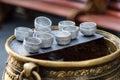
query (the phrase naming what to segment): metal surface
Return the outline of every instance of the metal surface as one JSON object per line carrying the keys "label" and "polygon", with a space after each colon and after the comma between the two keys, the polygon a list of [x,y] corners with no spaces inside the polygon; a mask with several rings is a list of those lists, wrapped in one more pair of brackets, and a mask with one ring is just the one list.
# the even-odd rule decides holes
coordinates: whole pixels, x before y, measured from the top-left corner
{"label": "metal surface", "polygon": [[[54,37],[53,45],[49,48],[44,48],[46,49],[41,48],[38,53],[29,53],[24,49],[23,44],[23,43],[18,41],[15,39],[10,43],[10,47],[12,50],[20,55],[25,56],[29,56],[43,54],[50,52],[59,50],[73,46],[79,45],[85,43],[95,40],[102,38],[103,38],[103,35],[97,34],[96,34],[93,36],[86,37],[84,36],[79,32],[79,36],[78,34],[77,39],[71,41],[70,44],[66,45],[58,45]],[[57,31],[54,31],[51,33],[55,33]]]}
{"label": "metal surface", "polygon": [[[25,72],[22,74],[23,70],[24,72],[23,65],[24,65],[29,62],[35,63],[39,68],[39,71],[38,71],[36,76],[34,75],[29,77],[25,76],[30,80],[35,80],[34,77],[42,77],[41,78],[41,80],[77,80],[77,79],[80,80],[119,80],[120,78],[120,71],[119,73],[120,67],[120,59],[119,61],[120,55],[120,39],[114,35],[104,31],[99,30],[96,32],[104,36],[103,41],[104,39],[108,50],[110,50],[110,54],[108,54],[104,56],[98,58],[86,60],[80,61],[62,61],[62,62],[46,60],[37,59],[28,57],[22,56],[17,53],[10,48],[10,44],[14,39],[16,37],[12,36],[7,40],[5,47],[6,45],[6,49],[9,55],[9,56],[5,70],[5,72],[3,76],[3,80],[16,80],[20,79],[19,76],[22,75],[26,75]],[[89,47],[90,49],[87,48],[88,52],[93,55],[93,53],[89,51],[93,51],[94,53],[94,50],[99,49],[95,46],[93,46],[89,44],[90,45]],[[83,48],[82,46],[78,48],[81,49],[83,49],[84,45]],[[80,51],[77,55],[81,53]],[[102,53],[102,50],[99,52]],[[71,56],[66,55],[69,57]],[[21,52],[22,54],[22,49]],[[67,53],[70,51],[66,52]],[[96,51],[95,53],[97,54]],[[33,70],[32,73],[34,70],[33,68]],[[105,46],[101,46],[103,47]],[[80,57],[79,55],[78,57]],[[59,51],[58,52],[59,54]]]}

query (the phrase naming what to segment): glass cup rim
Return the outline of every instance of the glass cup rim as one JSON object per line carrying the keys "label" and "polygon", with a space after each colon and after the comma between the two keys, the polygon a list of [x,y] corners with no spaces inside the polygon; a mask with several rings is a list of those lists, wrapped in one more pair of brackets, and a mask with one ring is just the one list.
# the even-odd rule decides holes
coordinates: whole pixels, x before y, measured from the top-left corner
{"label": "glass cup rim", "polygon": [[52,20],[51,22],[50,18],[43,16],[39,16],[35,18],[34,23],[34,24],[38,24],[41,25],[36,21],[39,19],[45,19],[49,22],[49,26],[53,25],[52,24]]}
{"label": "glass cup rim", "polygon": [[[63,38],[71,36],[71,33],[68,31],[56,31],[58,32],[54,35],[57,37],[59,37]],[[60,36],[59,35],[61,34],[63,33],[68,35]]]}
{"label": "glass cup rim", "polygon": [[[74,26],[69,26],[71,27],[63,27],[63,29],[61,30],[72,32],[78,31],[78,27]],[[65,30],[68,28],[72,29],[70,30]],[[73,29],[74,27],[74,31]]]}
{"label": "glass cup rim", "polygon": [[[54,37],[53,36],[53,35],[49,33],[41,33],[37,31],[38,32],[33,33],[33,37],[37,38],[38,39],[44,40],[48,40]],[[44,38],[38,38],[40,37],[37,37],[41,35],[46,35],[50,37]]]}
{"label": "glass cup rim", "polygon": [[35,32],[40,31],[44,30],[43,29],[47,31],[43,33],[46,33],[49,32],[47,33],[51,32],[51,29],[46,27],[42,27],[37,29],[35,28],[34,30]]}
{"label": "glass cup rim", "polygon": [[24,31],[29,30],[27,31],[32,31],[32,29],[27,27],[17,27],[16,26],[15,31]]}
{"label": "glass cup rim", "polygon": [[70,23],[74,25],[75,25],[75,22],[70,20],[64,20],[57,23],[60,25],[62,25],[64,23],[65,26],[65,23]]}
{"label": "glass cup rim", "polygon": [[[96,28],[97,24],[94,22],[82,22],[82,24],[81,22],[79,26],[81,27],[79,28],[90,29]],[[91,25],[90,26],[90,24],[91,24]]]}
{"label": "glass cup rim", "polygon": [[[34,45],[39,45],[43,42],[42,41],[36,38],[32,37],[28,37],[30,36],[24,38],[24,42],[22,43],[26,43]],[[37,40],[35,42],[31,42],[30,39]]]}

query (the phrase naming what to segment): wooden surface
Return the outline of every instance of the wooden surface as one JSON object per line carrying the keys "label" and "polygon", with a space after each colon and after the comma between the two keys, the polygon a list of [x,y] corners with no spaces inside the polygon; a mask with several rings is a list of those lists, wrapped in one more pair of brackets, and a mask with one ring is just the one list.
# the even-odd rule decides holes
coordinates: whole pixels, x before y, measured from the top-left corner
{"label": "wooden surface", "polygon": [[[43,12],[48,13],[55,15],[66,17],[68,17],[72,15],[70,14],[75,15],[77,14],[73,14],[77,11],[78,11],[82,10],[85,6],[85,3],[87,0],[84,1],[82,0],[78,2],[65,0],[59,0],[61,1],[57,0],[0,0],[0,3],[8,4],[16,6],[18,6],[34,10]],[[82,16],[81,15],[76,18],[75,20],[78,20],[79,22],[88,21],[92,21],[97,23],[99,27],[106,28],[104,29],[109,29],[115,31],[120,32],[120,2],[115,1],[111,1],[113,2],[110,2],[109,7],[105,14],[98,15],[94,14],[89,15],[87,14],[86,16],[86,14]]]}
{"label": "wooden surface", "polygon": [[56,0],[58,1],[53,0],[55,1],[51,0],[46,1],[48,0],[0,0],[0,3],[10,4],[11,5],[18,6],[34,10],[39,11],[40,11],[52,14],[61,16],[65,17],[69,15],[71,12],[72,14],[72,10],[73,12],[75,8],[75,10],[79,8],[80,9],[81,7],[82,9],[84,5],[80,3],[68,1],[65,0],[61,1]]}

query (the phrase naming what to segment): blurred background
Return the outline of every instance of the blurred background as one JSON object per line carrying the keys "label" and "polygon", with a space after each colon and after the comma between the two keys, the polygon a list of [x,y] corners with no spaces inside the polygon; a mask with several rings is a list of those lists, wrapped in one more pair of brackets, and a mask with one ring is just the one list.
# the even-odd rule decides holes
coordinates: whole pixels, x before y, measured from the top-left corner
{"label": "blurred background", "polygon": [[[8,55],[5,49],[5,43],[8,38],[12,35],[14,34],[14,29],[17,27],[23,26],[26,27],[34,28],[34,19],[38,16],[45,16],[51,19],[52,21],[52,25],[58,25],[58,22],[64,20],[72,20],[76,22],[76,25],[78,25],[82,22],[87,21],[92,21],[97,23],[99,29],[101,29],[109,32],[114,34],[119,37],[120,37],[120,4],[119,0],[114,0],[110,2],[109,3],[109,9],[108,6],[108,2],[106,5],[106,2],[101,2],[101,8],[103,7],[104,9],[100,9],[100,11],[96,11],[91,12],[87,11],[87,12],[82,11],[86,6],[86,2],[87,4],[88,0],[59,0],[61,1],[55,0],[17,0],[0,0],[0,46],[0,76],[1,78],[4,71],[5,66],[8,56]],[[93,3],[89,5],[94,5],[94,3]],[[91,8],[94,9],[94,7]],[[100,12],[99,13],[99,14],[96,13]],[[107,5],[107,10],[106,8]],[[98,0],[94,0],[96,1]],[[108,0],[104,0],[106,1]],[[104,8],[103,6],[104,4]]]}

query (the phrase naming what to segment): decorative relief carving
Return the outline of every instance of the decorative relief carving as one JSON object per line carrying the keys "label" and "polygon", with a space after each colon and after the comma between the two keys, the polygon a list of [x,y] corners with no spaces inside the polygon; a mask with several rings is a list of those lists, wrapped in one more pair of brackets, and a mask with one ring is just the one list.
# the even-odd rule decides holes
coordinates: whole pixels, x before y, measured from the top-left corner
{"label": "decorative relief carving", "polygon": [[118,70],[117,73],[113,74],[115,75],[109,76],[109,78],[104,80],[120,80],[120,70]]}
{"label": "decorative relief carving", "polygon": [[89,78],[94,76],[95,77],[102,75],[103,75],[108,72],[114,70],[112,69],[117,68],[118,65],[119,67],[119,60],[118,60],[111,62],[111,63],[99,66],[85,69],[77,70],[71,71],[73,70],[65,71],[57,71],[53,70],[49,71],[45,70],[44,73],[45,76],[47,73],[48,77],[57,77],[59,78],[62,77],[60,78],[65,77],[72,77],[70,76],[75,77],[85,77]]}
{"label": "decorative relief carving", "polygon": [[[119,61],[120,63],[119,59],[117,59],[109,63],[102,65],[91,67],[85,68],[78,70],[70,70],[66,71],[60,70],[56,71],[58,70],[51,70],[43,69],[45,70],[41,73],[44,77],[43,76],[43,80],[51,80],[49,79],[53,80],[51,79],[62,80],[69,80],[67,79],[72,80],[83,80],[90,79],[92,76],[92,78],[96,77],[96,78],[102,74],[103,75],[109,71],[111,71],[117,67],[118,65],[119,67]],[[7,67],[12,68],[8,70],[10,70],[17,75],[19,75],[18,71],[16,71],[17,68],[17,70],[21,71],[24,63],[22,63],[18,61],[14,58],[10,58],[8,61],[8,63],[6,67],[7,69]],[[119,71],[115,71],[119,73],[115,73],[114,76],[109,76],[109,78],[105,80],[119,80],[120,78],[120,73]],[[6,72],[4,72],[12,78],[14,75],[12,74],[6,69]],[[13,69],[14,67],[15,69]],[[111,74],[113,74],[112,72]]]}

